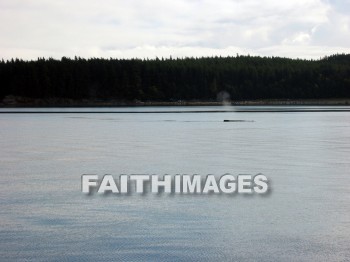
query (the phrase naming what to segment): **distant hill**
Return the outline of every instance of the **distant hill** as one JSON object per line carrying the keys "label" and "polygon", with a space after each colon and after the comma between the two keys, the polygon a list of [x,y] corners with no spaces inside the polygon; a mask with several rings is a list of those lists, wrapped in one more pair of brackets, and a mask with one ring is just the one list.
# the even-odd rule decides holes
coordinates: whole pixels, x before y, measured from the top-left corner
{"label": "distant hill", "polygon": [[39,59],[35,61],[24,61],[18,59],[0,62],[0,99],[11,96],[40,99],[95,99],[123,101],[215,101],[222,98],[234,100],[279,99],[311,99],[350,98],[350,54],[341,54],[331,56],[318,60],[291,59],[276,57],[258,57],[250,56],[167,59],[142,60],[138,59],[125,60],[121,59],[101,59],[97,58],[85,59],[80,58],[70,59],[64,57],[60,60],[48,59]]}

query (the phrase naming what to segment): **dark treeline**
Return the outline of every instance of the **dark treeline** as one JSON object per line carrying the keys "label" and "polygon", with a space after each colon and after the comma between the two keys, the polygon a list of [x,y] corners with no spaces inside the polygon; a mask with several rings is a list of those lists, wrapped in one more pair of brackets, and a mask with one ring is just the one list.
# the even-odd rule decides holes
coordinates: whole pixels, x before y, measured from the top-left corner
{"label": "dark treeline", "polygon": [[198,100],[215,100],[219,91],[227,91],[233,100],[271,99],[350,98],[350,55],[343,54],[330,56],[319,60],[304,60],[298,59],[255,57],[250,56],[199,58],[142,60],[138,59],[125,60],[115,59],[84,59],[80,58],[70,59],[64,57],[60,60],[48,59],[39,59],[35,61],[23,61],[18,59],[0,62],[0,77],[1,81],[0,98],[10,95],[34,98],[106,99],[126,100],[159,101]]}

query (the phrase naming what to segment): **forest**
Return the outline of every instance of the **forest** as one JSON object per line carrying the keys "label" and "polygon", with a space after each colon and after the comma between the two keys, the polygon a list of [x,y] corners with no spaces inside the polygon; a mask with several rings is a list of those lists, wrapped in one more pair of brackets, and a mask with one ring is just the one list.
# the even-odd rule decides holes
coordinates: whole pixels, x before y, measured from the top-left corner
{"label": "forest", "polygon": [[0,99],[10,95],[15,96],[42,99],[49,98],[91,99],[111,99],[123,101],[176,101],[180,100],[189,101],[216,101],[218,94],[222,91],[227,92],[232,100],[279,99],[309,99],[350,98],[350,54],[338,54],[314,60],[275,57],[238,56],[228,57],[178,58],[136,59],[111,59],[94,58],[86,59],[77,57],[73,59],[64,57],[60,60],[40,58],[35,61],[26,61],[15,59],[0,62]]}

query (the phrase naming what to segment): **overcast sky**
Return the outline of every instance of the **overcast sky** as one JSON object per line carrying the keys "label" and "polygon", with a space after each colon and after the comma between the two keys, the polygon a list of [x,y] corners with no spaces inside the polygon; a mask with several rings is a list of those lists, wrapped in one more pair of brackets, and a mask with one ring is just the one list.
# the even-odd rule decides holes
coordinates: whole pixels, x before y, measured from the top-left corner
{"label": "overcast sky", "polygon": [[309,58],[315,58],[336,53],[350,53],[350,0],[147,0],[0,0],[0,57],[7,59],[14,57],[26,59],[35,59],[39,57],[49,57],[60,58],[64,56],[131,58],[136,57],[144,58],[167,57],[205,56],[246,54],[268,56],[279,56]]}

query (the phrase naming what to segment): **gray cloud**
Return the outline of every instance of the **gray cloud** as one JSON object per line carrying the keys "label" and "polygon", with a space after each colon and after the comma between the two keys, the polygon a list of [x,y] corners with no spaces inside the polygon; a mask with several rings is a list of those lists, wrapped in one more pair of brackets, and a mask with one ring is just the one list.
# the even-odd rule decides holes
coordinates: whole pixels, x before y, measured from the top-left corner
{"label": "gray cloud", "polygon": [[263,0],[176,0],[154,0],[150,1],[134,0],[123,1],[107,0],[103,1],[89,0],[63,0],[59,1],[41,0],[0,0],[0,53],[3,58],[21,57],[27,59],[34,59],[40,56],[59,58],[63,56],[102,57],[168,57],[201,56],[247,54],[314,58],[338,52],[350,52],[350,14],[348,1],[295,0],[291,1]]}

